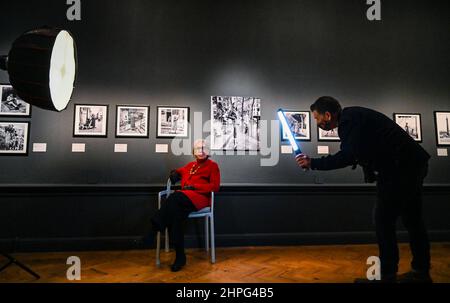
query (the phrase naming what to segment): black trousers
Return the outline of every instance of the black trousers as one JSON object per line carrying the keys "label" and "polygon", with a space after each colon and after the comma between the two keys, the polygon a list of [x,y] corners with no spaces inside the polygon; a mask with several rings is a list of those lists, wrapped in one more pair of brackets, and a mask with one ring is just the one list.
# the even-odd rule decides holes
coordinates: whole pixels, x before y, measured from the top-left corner
{"label": "black trousers", "polygon": [[379,172],[377,179],[377,185],[378,197],[374,212],[374,218],[379,249],[382,275],[396,274],[398,270],[399,254],[396,235],[396,224],[398,217],[402,218],[403,224],[408,231],[410,243],[410,247],[413,257],[411,267],[415,270],[428,272],[430,268],[430,247],[426,228],[422,216],[422,197],[423,181],[427,173],[428,167],[428,163],[423,161],[420,163],[415,162],[401,163],[389,169]]}
{"label": "black trousers", "polygon": [[160,208],[152,219],[153,222],[158,224],[162,232],[165,228],[169,228],[171,242],[173,243],[177,254],[184,253],[184,238],[183,225],[191,212],[197,211],[197,209],[187,196],[180,192],[173,192],[166,201],[163,201]]}

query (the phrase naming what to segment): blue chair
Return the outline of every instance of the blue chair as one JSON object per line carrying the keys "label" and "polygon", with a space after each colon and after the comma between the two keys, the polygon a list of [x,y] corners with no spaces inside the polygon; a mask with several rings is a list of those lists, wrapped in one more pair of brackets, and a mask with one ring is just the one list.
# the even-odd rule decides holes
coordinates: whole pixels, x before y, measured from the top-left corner
{"label": "blue chair", "polygon": [[[211,263],[216,263],[215,248],[215,241],[214,218],[214,192],[211,192],[211,207],[207,207],[195,212],[190,213],[188,219],[199,218],[205,218],[205,248],[208,253],[210,249],[210,236],[211,238]],[[167,182],[166,190],[159,192],[158,197],[158,209],[162,208],[161,207],[161,202],[163,197],[166,197],[166,199],[175,191],[170,189],[172,185],[170,179]],[[156,265],[160,266],[161,235],[159,231],[157,234],[156,261]],[[165,234],[165,252],[169,252],[169,233],[166,227]]]}

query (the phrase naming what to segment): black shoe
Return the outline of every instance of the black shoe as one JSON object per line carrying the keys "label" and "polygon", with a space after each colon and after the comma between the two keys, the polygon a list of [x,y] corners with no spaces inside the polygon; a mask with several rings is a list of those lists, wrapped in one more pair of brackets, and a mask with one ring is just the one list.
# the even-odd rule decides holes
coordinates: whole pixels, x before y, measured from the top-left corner
{"label": "black shoe", "polygon": [[184,256],[177,256],[175,261],[174,264],[171,265],[171,271],[173,272],[177,272],[181,270],[186,264],[186,257]]}
{"label": "black shoe", "polygon": [[379,280],[369,280],[366,278],[358,278],[354,280],[354,283],[359,284],[364,284],[368,283],[368,284],[387,283],[395,283],[397,282],[397,278],[396,274],[391,274],[393,275],[384,276]]}
{"label": "black shoe", "polygon": [[431,277],[428,272],[421,272],[412,270],[412,271],[399,275],[398,280],[399,283],[433,283]]}

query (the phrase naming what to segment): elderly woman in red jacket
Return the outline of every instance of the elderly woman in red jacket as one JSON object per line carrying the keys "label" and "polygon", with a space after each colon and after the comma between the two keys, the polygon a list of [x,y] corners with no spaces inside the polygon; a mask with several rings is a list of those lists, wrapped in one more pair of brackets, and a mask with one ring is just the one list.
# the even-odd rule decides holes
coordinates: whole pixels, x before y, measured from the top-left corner
{"label": "elderly woman in red jacket", "polygon": [[171,238],[175,247],[176,255],[175,261],[171,267],[172,272],[179,271],[186,263],[186,258],[184,248],[184,241],[183,224],[190,213],[200,210],[211,205],[211,192],[218,192],[220,185],[220,172],[217,163],[209,159],[209,152],[205,140],[197,140],[194,144],[193,153],[195,160],[182,167],[172,171],[170,177],[173,184],[181,180],[181,189],[172,193],[166,201],[162,203],[161,208],[151,220],[154,231],[164,231],[167,226],[171,234]]}

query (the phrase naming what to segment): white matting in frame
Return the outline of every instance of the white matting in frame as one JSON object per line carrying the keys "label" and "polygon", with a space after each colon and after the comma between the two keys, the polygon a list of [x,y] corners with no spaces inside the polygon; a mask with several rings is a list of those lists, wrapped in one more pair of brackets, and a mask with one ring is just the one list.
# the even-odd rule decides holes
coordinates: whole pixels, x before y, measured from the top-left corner
{"label": "white matting in frame", "polygon": [[157,106],[157,137],[160,138],[187,138],[189,129],[189,107],[171,106]]}
{"label": "white matting in frame", "polygon": [[[288,123],[294,136],[295,140],[302,140],[307,141],[311,140],[311,128],[310,111],[301,111],[285,110],[284,112]],[[282,140],[286,141],[288,138],[286,133],[282,127]]]}
{"label": "white matting in frame", "polygon": [[0,87],[0,116],[8,116],[27,117],[31,117],[31,105],[22,100],[17,94],[13,87],[11,85],[1,84]]}
{"label": "white matting in frame", "polygon": [[150,107],[148,106],[121,105],[117,105],[116,116],[116,137],[141,138],[149,138],[149,117]]}
{"label": "white matting in frame", "polygon": [[30,122],[0,122],[0,155],[28,155],[29,128]]}
{"label": "white matting in frame", "polygon": [[421,119],[421,115],[416,113],[412,114],[408,113],[394,113],[394,121],[417,142],[422,142],[422,136]]}
{"label": "white matting in frame", "polygon": [[334,129],[328,131],[324,130],[319,127],[318,128],[318,140],[321,141],[340,141],[340,138],[338,132],[338,128],[334,128]]}
{"label": "white matting in frame", "polygon": [[254,97],[220,96],[211,96],[211,150],[239,151],[260,151],[260,131],[261,109],[261,99]]}
{"label": "white matting in frame", "polygon": [[73,137],[107,137],[108,105],[74,104],[74,128]]}
{"label": "white matting in frame", "polygon": [[440,146],[446,146],[450,145],[450,111],[436,111],[434,112],[435,116],[435,124],[436,132],[437,144]]}

